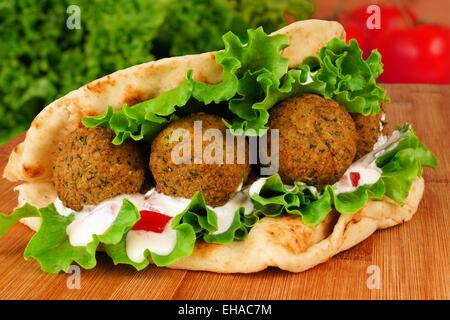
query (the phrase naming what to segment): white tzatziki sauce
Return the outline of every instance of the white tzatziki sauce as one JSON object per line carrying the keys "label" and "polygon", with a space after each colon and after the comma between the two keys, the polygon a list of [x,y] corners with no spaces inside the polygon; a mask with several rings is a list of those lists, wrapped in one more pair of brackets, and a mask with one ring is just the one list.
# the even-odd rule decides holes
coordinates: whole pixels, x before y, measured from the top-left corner
{"label": "white tzatziki sauce", "polygon": [[66,228],[66,232],[69,238],[71,245],[75,247],[80,246],[85,246],[93,241],[93,235],[103,235],[114,222],[120,210],[124,198],[126,198],[132,202],[138,209],[143,206],[143,195],[139,194],[129,194],[127,195],[120,195],[111,199],[106,200],[96,205],[90,205],[84,206],[82,210],[78,212],[64,206],[61,200],[57,198],[54,203],[56,209],[60,215],[67,216],[73,213],[75,218]]}
{"label": "white tzatziki sauce", "polygon": [[260,178],[258,179],[250,185],[249,190],[249,195],[251,196],[257,194],[259,194],[262,188],[265,184],[268,179],[268,177],[263,177],[265,178]]}
{"label": "white tzatziki sauce", "polygon": [[211,208],[216,214],[217,222],[217,230],[213,233],[214,235],[223,233],[227,231],[230,227],[233,221],[236,211],[243,206],[244,210],[244,214],[250,214],[253,210],[254,206],[250,198],[246,192],[239,192],[231,199],[224,205],[219,207]]}
{"label": "white tzatziki sauce", "polygon": [[[162,256],[171,254],[175,247],[177,238],[176,235],[176,231],[171,228],[172,219],[167,222],[164,232],[160,233],[143,230],[132,230],[127,234],[126,241],[126,252],[128,257],[133,261],[137,263],[142,263],[145,259],[145,252],[146,250]],[[171,217],[174,217],[184,211],[187,207],[191,200],[189,199],[169,196],[159,192],[154,188],[153,188],[145,194],[144,199],[143,209],[158,212]]]}
{"label": "white tzatziki sauce", "polygon": [[377,140],[373,147],[373,150],[375,150],[379,148],[385,144],[387,142],[388,138],[387,136],[381,135],[380,135]]}
{"label": "white tzatziki sauce", "polygon": [[59,197],[55,199],[54,204],[55,207],[59,215],[66,217],[75,212],[75,211],[69,208],[64,206],[63,202],[61,201]]}
{"label": "white tzatziki sauce", "polygon": [[[338,182],[334,184],[334,190],[336,194],[351,192],[355,190],[359,187],[363,185],[370,185],[376,183],[380,178],[382,173],[381,169],[376,166],[375,161],[368,164],[360,160],[364,159],[362,158],[351,165],[347,170],[342,177]],[[359,176],[356,186],[353,183],[351,179],[351,174],[353,174],[358,172]]]}
{"label": "white tzatziki sauce", "polygon": [[[340,180],[333,185],[333,188],[336,194],[351,192],[363,185],[370,185],[376,183],[381,178],[382,170],[376,166],[376,159],[382,155],[386,151],[394,147],[401,138],[405,135],[396,130],[389,137],[381,136],[378,140],[374,147],[374,150],[352,164],[350,166],[346,171]],[[356,173],[360,175],[355,186],[353,181],[352,183],[351,175]]]}
{"label": "white tzatziki sauce", "polygon": [[296,182],[296,183],[300,188],[302,191],[306,189],[309,190],[309,191],[312,195],[317,196],[319,195],[319,193],[316,187],[307,185],[306,183],[299,181],[300,182]]}
{"label": "white tzatziki sauce", "polygon": [[172,229],[170,220],[162,233],[158,233],[142,230],[132,230],[128,232],[126,240],[126,251],[127,255],[133,262],[140,263],[145,260],[145,251],[148,250],[153,253],[164,256],[169,255],[175,248],[177,238],[176,235],[176,231]]}
{"label": "white tzatziki sauce", "polygon": [[[186,209],[191,200],[190,199],[167,196],[153,188],[144,195],[140,194],[126,194],[104,201],[97,205],[90,205],[84,206],[82,210],[78,212],[64,206],[61,200],[58,197],[54,202],[55,207],[60,215],[65,216],[75,213],[75,220],[65,229],[72,246],[85,246],[93,241],[93,235],[103,235],[116,219],[122,204],[123,199],[126,198],[134,204],[139,211],[144,210],[149,210],[158,212],[171,217],[175,217]],[[142,262],[144,258],[145,249],[160,255],[167,255],[172,252],[176,244],[176,231],[171,228],[171,219],[162,233],[158,233],[142,230],[133,230],[129,231],[126,241],[126,251],[130,259],[136,262]],[[222,206],[216,207],[207,207],[216,213],[217,223],[218,228],[213,234],[219,234],[227,231],[230,227],[236,212],[242,206],[246,215],[253,211],[253,204],[248,194],[248,190],[243,190],[236,193],[235,196]]]}
{"label": "white tzatziki sauce", "polygon": [[154,188],[145,194],[144,199],[144,209],[155,211],[164,214],[168,216],[174,217],[182,212],[186,209],[189,204],[191,200],[186,198],[176,197],[169,196],[159,192]]}
{"label": "white tzatziki sauce", "polygon": [[[159,255],[167,255],[171,253],[175,247],[176,243],[176,231],[171,228],[171,219],[162,233],[140,230],[132,230],[128,233],[126,241],[126,251],[129,258],[133,261],[137,263],[143,262],[145,258],[145,251],[147,250]],[[245,210],[246,215],[253,211],[253,204],[245,191],[239,192],[223,206],[217,207],[207,207],[216,213],[217,225],[218,229],[212,234],[220,234],[227,231],[231,225],[236,211],[242,206]],[[144,208],[149,210],[156,211],[169,216],[174,217],[184,211],[187,207],[191,200],[186,198],[182,198],[169,196],[152,189],[145,196]]]}
{"label": "white tzatziki sauce", "polygon": [[[245,214],[250,214],[253,210],[253,204],[250,199],[246,190],[237,192],[228,202],[221,206],[216,207],[206,206],[216,213],[217,223],[218,229],[212,234],[219,234],[229,230],[236,212],[241,206],[245,209]],[[173,217],[185,210],[191,200],[186,198],[171,197],[158,192],[154,189],[153,189],[147,193],[144,207]]]}

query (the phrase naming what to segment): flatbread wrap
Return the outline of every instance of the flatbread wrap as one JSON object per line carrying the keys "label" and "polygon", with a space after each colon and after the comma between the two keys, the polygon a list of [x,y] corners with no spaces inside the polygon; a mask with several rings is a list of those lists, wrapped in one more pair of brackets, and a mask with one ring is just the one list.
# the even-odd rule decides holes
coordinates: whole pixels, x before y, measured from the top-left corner
{"label": "flatbread wrap", "polygon": [[22,182],[18,187],[18,208],[11,214],[0,215],[0,237],[19,219],[36,232],[25,250],[25,257],[37,260],[44,271],[51,273],[66,272],[73,262],[88,270],[96,266],[96,250],[103,250],[117,264],[130,264],[140,271],[152,263],[162,267],[229,273],[250,273],[273,267],[298,272],[311,268],[356,245],[376,231],[410,220],[416,211],[424,192],[423,167],[437,167],[437,161],[433,153],[420,142],[410,125],[406,124],[389,133],[385,127],[389,96],[375,81],[382,71],[381,57],[375,50],[365,61],[356,41],[345,42],[345,31],[339,23],[331,21],[307,20],[294,23],[270,35],[260,28],[248,31],[248,39],[243,41],[231,33],[224,35],[224,51],[163,59],[131,67],[96,80],[66,95],[47,106],[33,121],[24,141],[14,148],[4,171],[5,179]]}

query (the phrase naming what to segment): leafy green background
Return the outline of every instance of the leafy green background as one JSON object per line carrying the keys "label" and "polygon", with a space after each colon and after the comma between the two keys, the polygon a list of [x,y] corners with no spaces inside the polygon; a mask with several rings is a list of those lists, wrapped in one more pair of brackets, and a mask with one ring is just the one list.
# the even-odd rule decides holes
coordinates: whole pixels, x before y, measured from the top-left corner
{"label": "leafy green background", "polygon": [[[0,0],[0,145],[27,128],[30,122],[43,107],[58,97],[94,79],[125,67],[163,57],[222,49],[221,35],[230,30],[245,38],[247,28],[262,25],[267,33],[285,25],[284,13],[288,12],[298,19],[307,19],[313,11],[313,5],[307,0],[183,0],[49,0]],[[69,14],[65,12],[70,4],[78,5],[81,9],[81,30],[70,30],[65,26]]]}

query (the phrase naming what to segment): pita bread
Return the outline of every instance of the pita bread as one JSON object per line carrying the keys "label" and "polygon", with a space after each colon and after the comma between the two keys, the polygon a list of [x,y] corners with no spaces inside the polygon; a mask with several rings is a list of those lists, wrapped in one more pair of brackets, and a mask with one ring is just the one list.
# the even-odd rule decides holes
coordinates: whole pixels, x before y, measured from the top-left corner
{"label": "pita bread", "polygon": [[[131,105],[156,96],[181,84],[187,71],[192,68],[194,79],[209,83],[219,83],[222,78],[222,68],[215,61],[215,52],[170,58],[138,65],[114,73],[94,81],[70,93],[47,106],[33,121],[24,141],[15,148],[11,154],[4,172],[4,177],[12,181],[24,181],[16,189],[19,193],[19,206],[26,202],[42,208],[56,199],[56,193],[52,180],[52,161],[57,151],[56,146],[68,133],[81,126],[82,116],[101,114],[109,105],[118,110],[123,104]],[[389,199],[381,201],[369,201],[366,206],[355,215],[330,214],[324,222],[312,229],[303,224],[298,217],[288,216],[262,219],[251,231],[247,239],[225,245],[209,244],[199,241],[192,255],[178,261],[169,267],[174,268],[230,273],[235,272],[247,273],[259,271],[271,266],[294,272],[300,272],[328,260],[336,254],[353,246],[367,238],[378,229],[386,228],[410,220],[417,209],[424,190],[424,180],[418,177],[414,181],[405,204],[401,207]],[[289,67],[297,67],[305,57],[318,54],[321,48],[332,38],[345,38],[345,31],[338,22],[315,20],[308,20],[294,23],[276,32],[288,36],[290,46],[281,52],[289,60]],[[39,218],[29,218],[22,221],[35,231],[39,228]]]}

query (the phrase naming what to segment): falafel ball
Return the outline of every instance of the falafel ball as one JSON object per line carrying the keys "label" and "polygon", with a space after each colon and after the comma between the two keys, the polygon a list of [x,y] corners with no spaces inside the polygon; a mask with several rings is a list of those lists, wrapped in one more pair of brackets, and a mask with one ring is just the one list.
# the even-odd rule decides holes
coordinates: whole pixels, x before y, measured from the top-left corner
{"label": "falafel ball", "polygon": [[77,211],[81,210],[84,205],[93,205],[121,194],[138,192],[143,184],[145,173],[145,166],[140,149],[137,144],[130,142],[124,142],[121,146],[116,146],[111,143],[114,137],[114,132],[110,129],[99,127],[93,128],[81,127],[70,133],[59,146],[59,152],[55,160],[53,170],[53,176],[56,192],[65,206]]}
{"label": "falafel ball", "polygon": [[381,135],[386,135],[387,131],[383,114],[385,114],[384,108],[377,114],[373,115],[365,116],[361,114],[351,114],[354,121],[357,133],[357,150],[355,159],[358,159],[365,155],[373,150],[373,146]]}
{"label": "falafel ball", "polygon": [[269,120],[269,129],[279,129],[279,173],[284,183],[291,184],[295,181],[301,181],[321,188],[328,184],[332,184],[340,179],[343,174],[352,162],[356,153],[357,135],[354,122],[345,108],[334,101],[312,94],[308,94],[300,96],[293,97],[282,102],[272,108]]}
{"label": "falafel ball", "polygon": [[[234,142],[234,160],[232,164],[226,163],[226,139],[225,133],[226,128],[220,117],[203,113],[195,113],[172,123],[159,133],[152,143],[149,166],[158,187],[164,194],[176,197],[191,198],[197,191],[201,191],[207,204],[214,207],[220,206],[226,203],[246,179],[250,171],[250,166],[247,160],[242,164],[237,164],[237,144]],[[209,140],[204,136],[207,129],[220,129],[223,148],[221,160],[214,164],[206,160],[204,156],[208,145],[216,143],[215,139]],[[186,144],[190,151],[190,155],[182,162],[172,159],[172,151],[180,142]],[[195,141],[201,141],[203,153],[199,155],[194,148]],[[198,130],[194,132],[194,121],[201,121],[203,135]],[[200,161],[195,161],[196,157]]]}

